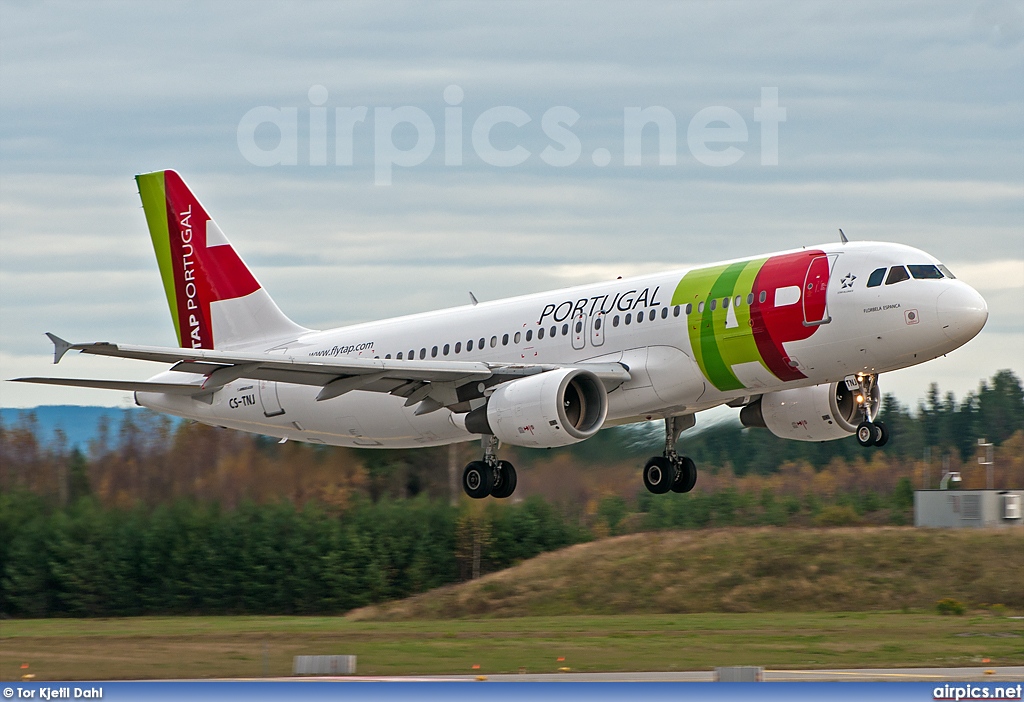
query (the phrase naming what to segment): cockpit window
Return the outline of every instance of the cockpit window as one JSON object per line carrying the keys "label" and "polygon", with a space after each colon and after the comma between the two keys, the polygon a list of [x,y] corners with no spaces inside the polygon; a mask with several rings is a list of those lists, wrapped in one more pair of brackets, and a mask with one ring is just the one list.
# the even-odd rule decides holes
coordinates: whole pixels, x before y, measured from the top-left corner
{"label": "cockpit window", "polygon": [[907,280],[911,277],[903,266],[893,266],[890,270],[885,283],[886,285],[890,285]]}
{"label": "cockpit window", "polygon": [[880,268],[873,271],[870,276],[867,283],[867,287],[875,287],[881,285],[887,269],[885,268]]}
{"label": "cockpit window", "polygon": [[938,267],[941,272],[948,278],[953,279],[957,279],[945,265],[939,264]]}
{"label": "cockpit window", "polygon": [[914,279],[940,279],[944,276],[937,266],[929,264],[925,265],[909,265],[907,266],[911,274]]}

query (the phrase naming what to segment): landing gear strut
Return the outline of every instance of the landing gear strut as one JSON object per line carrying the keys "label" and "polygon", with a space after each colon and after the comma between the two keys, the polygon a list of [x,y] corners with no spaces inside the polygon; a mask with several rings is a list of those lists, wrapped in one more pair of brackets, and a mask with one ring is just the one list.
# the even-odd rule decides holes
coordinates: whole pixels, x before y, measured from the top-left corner
{"label": "landing gear strut", "polygon": [[858,403],[862,418],[856,429],[855,433],[858,443],[864,447],[882,447],[889,441],[889,433],[887,427],[883,422],[872,422],[872,414],[877,415],[877,408],[873,407],[874,388],[877,378],[874,374],[865,376],[858,376],[859,386],[857,390]]}
{"label": "landing gear strut", "polygon": [[694,425],[693,415],[665,418],[665,448],[662,456],[655,456],[648,460],[643,471],[643,479],[645,487],[654,494],[663,494],[669,492],[685,493],[693,489],[697,479],[697,472],[695,464],[689,457],[677,455],[675,446],[682,431]]}
{"label": "landing gear strut", "polygon": [[492,435],[486,435],[483,439],[484,455],[482,460],[472,461],[465,467],[462,480],[463,489],[468,496],[475,499],[481,499],[489,495],[498,498],[506,498],[512,495],[517,485],[517,475],[514,467],[510,462],[497,459],[496,452],[500,442]]}

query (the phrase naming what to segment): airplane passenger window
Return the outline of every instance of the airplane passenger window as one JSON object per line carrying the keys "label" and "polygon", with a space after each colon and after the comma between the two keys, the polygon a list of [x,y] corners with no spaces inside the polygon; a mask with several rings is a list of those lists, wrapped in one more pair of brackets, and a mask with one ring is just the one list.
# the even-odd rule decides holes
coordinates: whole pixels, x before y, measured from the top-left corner
{"label": "airplane passenger window", "polygon": [[625,316],[624,321],[625,325],[630,325],[631,323],[632,317],[631,313],[627,313]]}
{"label": "airplane passenger window", "polygon": [[945,276],[951,279],[957,279],[945,265],[939,264],[938,267],[942,272]]}
{"label": "airplane passenger window", "polygon": [[515,344],[519,344],[521,339],[521,334],[520,332],[516,332],[514,336],[513,340]]}
{"label": "airplane passenger window", "polygon": [[644,320],[644,313],[642,310],[641,312],[637,314],[637,323],[642,323]]}
{"label": "airplane passenger window", "polygon": [[454,350],[455,354],[459,354],[461,352],[462,342],[457,342],[455,345]]}
{"label": "airplane passenger window", "polygon": [[386,354],[385,356],[385,360],[391,359],[391,354]]}
{"label": "airplane passenger window", "polygon": [[398,352],[396,356],[397,361],[398,360],[402,360],[403,358],[403,352]]}
{"label": "airplane passenger window", "polygon": [[650,321],[654,321],[656,317],[656,310],[650,310],[648,314],[648,318]]}
{"label": "airplane passenger window", "polygon": [[702,301],[698,303],[697,309],[698,313],[703,313],[704,309],[704,302]]}
{"label": "airplane passenger window", "polygon": [[685,313],[688,317],[692,312],[692,303],[687,303],[686,307],[685,308]]}
{"label": "airplane passenger window", "polygon": [[562,335],[564,336],[568,335],[569,331],[569,325],[567,324],[563,324],[562,329]]}
{"label": "airplane passenger window", "polygon": [[596,330],[600,330],[602,326],[602,318],[599,316],[595,319],[594,324],[594,329]]}
{"label": "airplane passenger window", "polygon": [[545,328],[542,327],[538,329],[537,337],[538,335],[538,340],[542,340],[544,338],[545,334]]}
{"label": "airplane passenger window", "polygon": [[878,287],[882,282],[887,268],[880,268],[873,271],[869,277],[867,284],[867,287]]}
{"label": "airplane passenger window", "polygon": [[575,333],[579,334],[582,330],[583,325],[581,321],[577,321],[575,324]]}
{"label": "airplane passenger window", "polygon": [[766,291],[762,290],[763,291],[760,291],[758,299],[760,303],[764,303],[766,301],[766,297],[767,297]]}
{"label": "airplane passenger window", "polygon": [[414,350],[410,350],[408,357],[409,360],[414,360],[415,358],[415,352]]}
{"label": "airplane passenger window", "polygon": [[480,338],[478,342],[478,349],[482,351],[485,347],[485,340],[484,338]]}
{"label": "airplane passenger window", "polygon": [[753,304],[754,296],[752,292],[748,294],[747,299],[746,301],[748,306]]}
{"label": "airplane passenger window", "polygon": [[724,309],[728,309],[730,299],[727,297],[722,299],[722,308]]}
{"label": "airplane passenger window", "polygon": [[906,270],[903,266],[893,266],[890,270],[885,283],[886,285],[890,285],[907,280],[910,277]]}
{"label": "airplane passenger window", "polygon": [[527,330],[526,335],[526,341],[529,342],[532,340],[533,333],[532,330]]}
{"label": "airplane passenger window", "polygon": [[549,330],[549,336],[553,338],[557,335],[557,327],[554,325],[552,325]]}
{"label": "airplane passenger window", "polygon": [[471,339],[467,341],[466,348],[467,352],[471,352],[473,350],[474,346],[474,340]]}
{"label": "airplane passenger window", "polygon": [[497,344],[497,337],[495,334],[493,337],[492,335],[490,342],[490,346],[491,348],[495,348]]}
{"label": "airplane passenger window", "polygon": [[713,312],[716,308],[716,304],[717,300],[713,298],[710,302],[710,308]]}
{"label": "airplane passenger window", "polygon": [[507,333],[503,335],[502,340],[502,344],[503,346],[507,346],[509,341],[509,336]]}
{"label": "airplane passenger window", "polygon": [[446,356],[448,355],[450,350],[450,346],[449,344],[445,344],[442,350],[442,354]]}
{"label": "airplane passenger window", "polygon": [[438,354],[438,348],[436,345],[432,347],[431,352],[431,356],[432,358],[436,358]]}
{"label": "airplane passenger window", "polygon": [[737,308],[741,306],[742,300],[742,296],[738,295],[735,297],[734,304],[734,308]]}
{"label": "airplane passenger window", "polygon": [[680,305],[676,305],[673,309],[673,316],[675,317],[679,317],[681,312],[681,307]]}
{"label": "airplane passenger window", "polygon": [[420,352],[419,357],[421,360],[425,359],[426,353],[426,348],[421,348]]}
{"label": "airplane passenger window", "polygon": [[618,327],[619,325],[619,321],[620,319],[618,315],[615,315],[612,321],[613,327]]}
{"label": "airplane passenger window", "polygon": [[[668,308],[666,307],[662,309],[662,314],[661,312],[662,319],[666,319],[668,316]],[[678,310],[677,313],[678,315]]]}
{"label": "airplane passenger window", "polygon": [[907,266],[911,274],[914,279],[940,279],[944,276],[937,266],[929,264],[925,265],[909,265]]}

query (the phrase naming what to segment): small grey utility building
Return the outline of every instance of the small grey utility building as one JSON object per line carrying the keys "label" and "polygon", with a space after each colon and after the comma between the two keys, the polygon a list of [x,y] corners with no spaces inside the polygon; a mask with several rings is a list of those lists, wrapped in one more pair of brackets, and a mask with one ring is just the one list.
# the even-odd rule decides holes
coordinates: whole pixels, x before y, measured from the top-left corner
{"label": "small grey utility building", "polygon": [[916,527],[943,527],[950,528],[973,527],[1024,527],[1024,516],[1022,508],[1024,501],[1024,490],[956,490],[919,490],[914,493],[914,521]]}

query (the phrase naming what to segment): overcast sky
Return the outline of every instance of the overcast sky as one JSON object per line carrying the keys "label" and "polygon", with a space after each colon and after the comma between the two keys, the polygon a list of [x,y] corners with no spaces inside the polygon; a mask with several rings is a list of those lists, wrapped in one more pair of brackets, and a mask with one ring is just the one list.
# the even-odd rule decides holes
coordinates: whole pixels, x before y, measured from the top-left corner
{"label": "overcast sky", "polygon": [[[1024,3],[955,1],[914,3],[350,3],[2,2],[0,12],[0,361],[4,377],[52,374],[144,378],[159,370],[150,364],[70,356],[54,369],[45,330],[73,340],[173,345],[173,329],[133,179],[134,174],[168,167],[179,170],[285,312],[307,327],[322,328],[466,303],[469,290],[485,299],[836,240],[839,226],[853,239],[897,241],[928,250],[983,293],[992,312],[985,332],[949,357],[882,377],[882,387],[914,405],[932,381],[960,396],[1003,367],[1024,375]],[[0,405],[125,404],[125,393],[1,384]],[[626,110],[655,107],[675,120],[676,145],[664,164],[655,124],[643,131],[641,166],[627,165]],[[262,122],[247,138],[239,126],[262,107],[295,111],[294,164],[256,165],[252,149],[276,155],[278,127]],[[732,165],[709,165],[688,139],[706,109],[732,117],[732,142],[711,142],[710,150],[736,149]],[[489,134],[493,151],[526,154],[518,165],[499,166],[473,142],[474,125],[489,109],[516,108],[529,122],[496,124]],[[778,125],[777,166],[756,116],[765,89],[775,89],[787,119]],[[432,150],[411,123],[383,130],[383,109],[409,106],[433,126]],[[423,154],[419,165],[391,168],[391,185],[378,185],[381,145]],[[351,130],[352,165],[345,163],[347,136],[334,117],[362,105],[368,116]],[[561,106],[580,115],[560,133],[544,126],[544,115],[567,114]],[[311,120],[321,108],[326,116],[323,149]],[[446,107],[461,115],[462,132],[446,130]],[[445,152],[461,145],[462,163],[454,166]]]}

